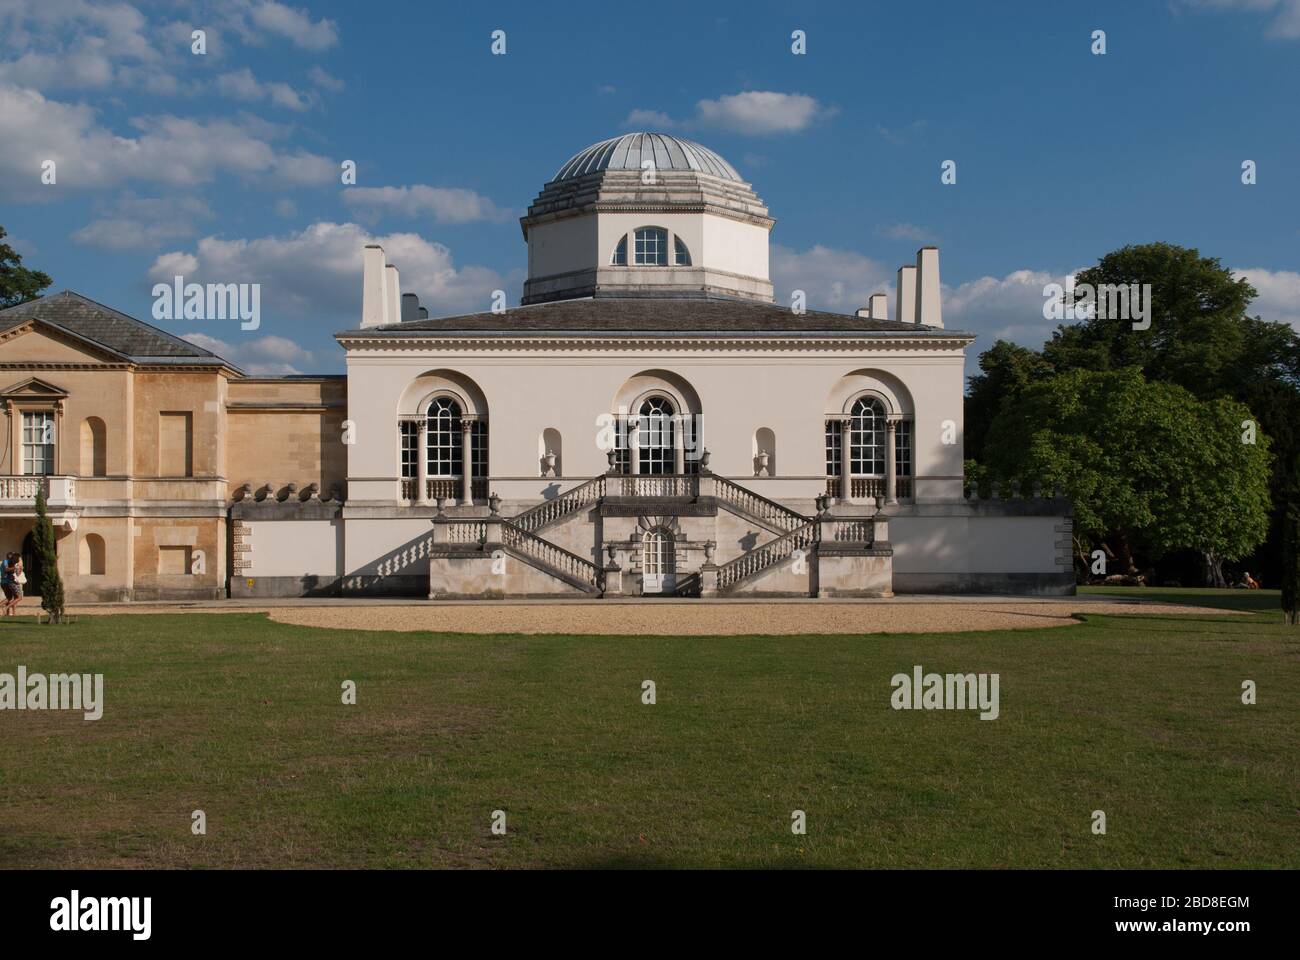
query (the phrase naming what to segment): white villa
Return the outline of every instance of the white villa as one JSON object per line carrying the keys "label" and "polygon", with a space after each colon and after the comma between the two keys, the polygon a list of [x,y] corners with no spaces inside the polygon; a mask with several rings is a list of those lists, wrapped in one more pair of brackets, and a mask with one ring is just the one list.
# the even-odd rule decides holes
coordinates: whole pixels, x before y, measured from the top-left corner
{"label": "white villa", "polygon": [[529,258],[522,306],[501,312],[434,318],[400,287],[398,271],[374,245],[365,250],[361,325],[336,335],[347,354],[347,472],[345,501],[318,517],[318,505],[243,500],[232,508],[246,552],[231,593],[298,592],[303,581],[359,592],[408,593],[443,598],[555,595],[661,595],[888,596],[895,592],[1072,592],[1069,505],[1055,499],[969,500],[962,479],[963,355],[973,336],[943,327],[938,250],[928,246],[899,271],[893,317],[880,294],[853,316],[791,309],[787,290],[775,298],[767,261],[773,218],[753,189],[723,157],[697,143],[663,134],[633,133],[590,145],[563,164],[520,220]]}

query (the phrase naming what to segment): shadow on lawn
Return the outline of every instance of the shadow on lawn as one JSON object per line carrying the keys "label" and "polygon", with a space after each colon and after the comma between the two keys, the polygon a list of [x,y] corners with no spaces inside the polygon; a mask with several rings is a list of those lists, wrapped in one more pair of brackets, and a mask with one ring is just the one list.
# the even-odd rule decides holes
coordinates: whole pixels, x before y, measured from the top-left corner
{"label": "shadow on lawn", "polygon": [[1108,597],[1125,600],[1142,600],[1258,613],[1281,612],[1280,591],[1274,590],[1118,587],[1079,587],[1079,594],[1095,597]]}

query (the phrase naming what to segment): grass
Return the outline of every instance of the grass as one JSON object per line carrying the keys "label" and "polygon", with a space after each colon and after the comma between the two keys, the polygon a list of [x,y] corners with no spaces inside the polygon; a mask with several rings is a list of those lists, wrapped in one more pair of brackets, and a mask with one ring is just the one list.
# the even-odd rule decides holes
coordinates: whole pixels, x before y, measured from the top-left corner
{"label": "grass", "polygon": [[[711,638],[551,637],[354,633],[278,625],[259,615],[89,616],[68,627],[0,623],[0,671],[103,672],[106,690],[104,719],[91,723],[70,712],[0,712],[0,867],[1299,867],[1300,636],[1275,613],[1172,616],[1090,616],[1078,627],[959,634]],[[916,665],[940,672],[999,672],[1002,716],[991,722],[957,711],[893,711],[889,678]],[[492,810],[507,811],[508,835],[490,834]],[[808,835],[791,835],[794,809],[807,811]],[[341,704],[340,684],[356,680],[358,705]],[[1258,705],[1240,703],[1245,679],[1258,682]],[[207,836],[190,834],[194,809],[207,813]],[[640,703],[645,679],[657,684],[657,705]],[[1091,834],[1091,813],[1107,815],[1107,834]],[[1181,591],[1180,596],[1205,604],[1204,592]]]}

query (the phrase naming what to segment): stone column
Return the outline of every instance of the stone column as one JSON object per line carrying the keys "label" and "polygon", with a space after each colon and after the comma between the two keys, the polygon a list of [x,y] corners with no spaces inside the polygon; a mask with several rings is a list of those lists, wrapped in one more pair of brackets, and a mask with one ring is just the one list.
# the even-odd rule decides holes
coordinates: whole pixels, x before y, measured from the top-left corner
{"label": "stone column", "polygon": [[462,505],[471,505],[473,501],[472,484],[472,441],[471,441],[473,422],[463,417],[461,422],[462,434]]}
{"label": "stone column", "polygon": [[428,502],[427,463],[427,417],[422,417],[417,423],[416,439],[417,477],[417,502],[423,504]]}
{"label": "stone column", "polygon": [[852,418],[850,417],[842,420],[840,425],[841,429],[841,479],[840,502],[849,503],[851,499],[851,440]]}
{"label": "stone column", "polygon": [[674,474],[681,475],[685,473],[685,444],[682,425],[682,415],[675,415],[671,420],[673,432],[673,442]]}
{"label": "stone column", "polygon": [[887,428],[886,451],[886,491],[885,502],[889,505],[894,505],[898,502],[896,494],[896,463],[895,444],[897,421],[890,417],[886,423]]}

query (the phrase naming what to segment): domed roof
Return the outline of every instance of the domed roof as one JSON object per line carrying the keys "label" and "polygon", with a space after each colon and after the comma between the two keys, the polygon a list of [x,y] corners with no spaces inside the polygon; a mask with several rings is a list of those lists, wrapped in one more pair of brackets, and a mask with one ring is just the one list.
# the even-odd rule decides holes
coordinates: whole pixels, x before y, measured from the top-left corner
{"label": "domed roof", "polygon": [[653,160],[656,170],[694,171],[738,182],[744,182],[736,170],[717,153],[698,143],[666,134],[641,132],[622,135],[592,145],[576,154],[562,166],[552,180],[560,181],[610,169],[640,171],[644,160]]}

